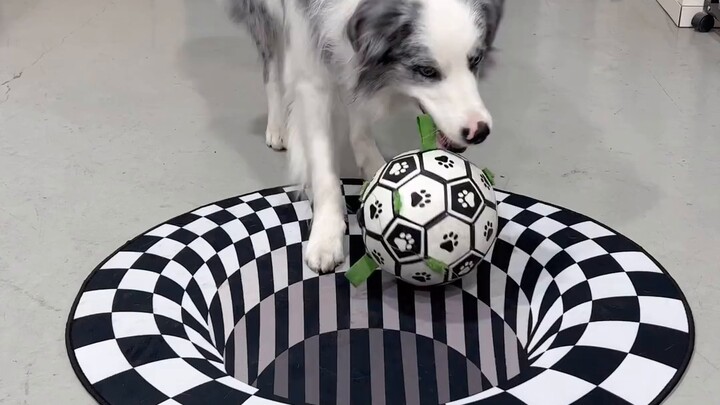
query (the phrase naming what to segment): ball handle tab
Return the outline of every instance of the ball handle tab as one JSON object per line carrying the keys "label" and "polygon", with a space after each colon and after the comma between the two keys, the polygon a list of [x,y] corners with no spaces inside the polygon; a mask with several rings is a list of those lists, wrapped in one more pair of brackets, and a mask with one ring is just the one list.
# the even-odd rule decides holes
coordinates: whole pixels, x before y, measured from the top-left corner
{"label": "ball handle tab", "polygon": [[357,287],[366,281],[378,267],[377,264],[373,258],[366,254],[349,268],[349,269],[345,274],[345,276],[354,287]]}
{"label": "ball handle tab", "polygon": [[424,151],[437,149],[437,128],[433,120],[429,114],[425,114],[417,117],[417,121],[418,129],[420,134],[421,142],[421,149]]}

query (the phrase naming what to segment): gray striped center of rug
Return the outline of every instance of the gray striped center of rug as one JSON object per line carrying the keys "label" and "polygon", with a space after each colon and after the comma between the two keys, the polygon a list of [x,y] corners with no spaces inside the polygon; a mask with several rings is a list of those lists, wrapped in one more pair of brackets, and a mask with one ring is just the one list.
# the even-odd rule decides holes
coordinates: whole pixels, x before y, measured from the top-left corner
{"label": "gray striped center of rug", "polygon": [[455,286],[424,291],[397,282],[391,277],[375,277],[364,289],[352,289],[341,274],[330,274],[294,284],[263,299],[240,319],[228,341],[225,353],[228,370],[234,377],[259,388],[258,395],[283,402],[314,404],[438,404],[464,398],[505,382],[518,374],[527,357],[514,332],[485,302]]}
{"label": "gray striped center of rug", "polygon": [[335,403],[340,404],[362,403],[367,404],[400,404],[443,403],[488,389],[489,383],[483,377],[479,368],[455,350],[442,343],[408,332],[369,329],[365,330],[346,330],[312,337],[284,352],[260,374],[254,385],[262,391],[292,403],[325,404]]}

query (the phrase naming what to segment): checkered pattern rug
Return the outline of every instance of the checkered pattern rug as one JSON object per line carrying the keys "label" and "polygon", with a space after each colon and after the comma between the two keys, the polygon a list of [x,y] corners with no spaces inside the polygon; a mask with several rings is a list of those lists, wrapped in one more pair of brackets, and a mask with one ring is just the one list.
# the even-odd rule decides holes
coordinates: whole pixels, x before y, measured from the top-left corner
{"label": "checkered pattern rug", "polygon": [[302,253],[309,230],[310,202],[296,187],[274,188],[217,202],[170,220],[125,244],[95,269],[82,286],[67,323],[67,349],[78,378],[98,402],[105,404],[439,404],[658,404],[678,382],[689,360],[694,340],[693,323],[686,300],[672,278],[638,245],[588,217],[519,195],[497,191],[500,228],[497,242],[476,273],[448,286],[421,291],[395,281],[388,273],[377,271],[362,288],[352,288],[342,273],[365,252],[355,216],[361,181],[345,179],[343,187],[348,209],[347,262],[333,274],[316,275],[303,264]]}

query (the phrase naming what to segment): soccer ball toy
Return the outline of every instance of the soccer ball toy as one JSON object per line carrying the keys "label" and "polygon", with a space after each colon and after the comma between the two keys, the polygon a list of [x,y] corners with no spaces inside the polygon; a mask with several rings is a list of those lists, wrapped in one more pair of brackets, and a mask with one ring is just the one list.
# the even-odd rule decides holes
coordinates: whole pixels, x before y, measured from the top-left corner
{"label": "soccer ball toy", "polygon": [[498,220],[494,191],[487,174],[461,156],[444,150],[430,149],[404,153],[394,158],[379,170],[361,192],[361,204],[357,214],[358,222],[363,234],[366,251],[365,262],[354,265],[348,277],[356,286],[364,278],[354,279],[352,273],[358,267],[365,267],[367,276],[378,267],[415,286],[431,286],[452,282],[472,272],[489,251],[497,236]]}

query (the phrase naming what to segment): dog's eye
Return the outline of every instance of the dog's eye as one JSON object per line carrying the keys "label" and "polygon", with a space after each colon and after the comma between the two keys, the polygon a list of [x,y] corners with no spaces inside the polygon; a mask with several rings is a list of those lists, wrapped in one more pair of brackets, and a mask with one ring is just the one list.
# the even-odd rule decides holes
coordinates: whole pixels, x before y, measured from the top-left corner
{"label": "dog's eye", "polygon": [[436,80],[440,78],[440,73],[436,68],[429,66],[415,66],[413,69],[416,73],[428,79]]}
{"label": "dog's eye", "polygon": [[471,57],[470,57],[468,61],[470,70],[476,71],[478,67],[484,58],[484,54],[485,53],[481,52],[477,54]]}

